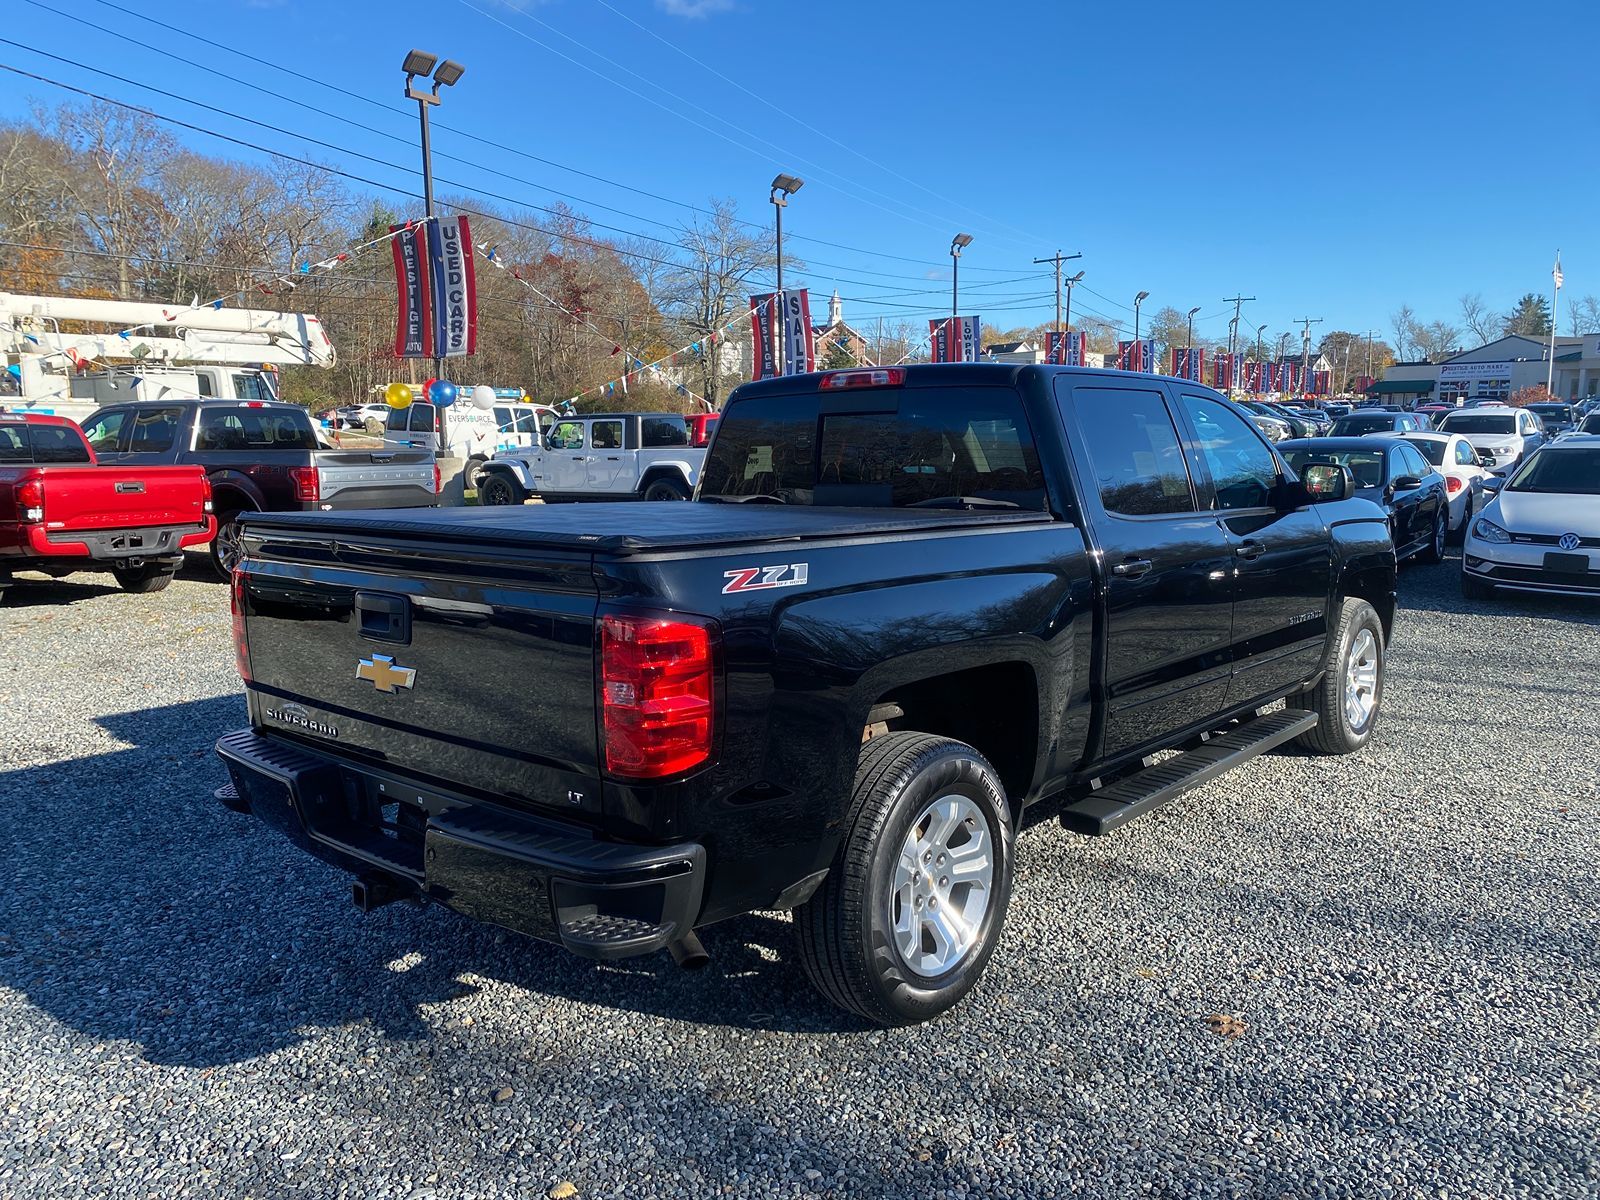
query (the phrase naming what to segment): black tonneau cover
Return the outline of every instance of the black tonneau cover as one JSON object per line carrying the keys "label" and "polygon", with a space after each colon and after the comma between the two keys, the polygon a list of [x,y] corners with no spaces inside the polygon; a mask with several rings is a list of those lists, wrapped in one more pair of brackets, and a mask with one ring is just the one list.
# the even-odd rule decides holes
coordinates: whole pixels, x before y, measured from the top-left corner
{"label": "black tonneau cover", "polygon": [[407,536],[447,542],[595,551],[620,555],[752,542],[916,533],[946,528],[1037,523],[1053,519],[1048,514],[1030,510],[899,509],[704,502],[679,503],[629,501],[551,505],[332,512],[245,513],[241,521],[248,532],[275,528],[289,534],[382,537]]}

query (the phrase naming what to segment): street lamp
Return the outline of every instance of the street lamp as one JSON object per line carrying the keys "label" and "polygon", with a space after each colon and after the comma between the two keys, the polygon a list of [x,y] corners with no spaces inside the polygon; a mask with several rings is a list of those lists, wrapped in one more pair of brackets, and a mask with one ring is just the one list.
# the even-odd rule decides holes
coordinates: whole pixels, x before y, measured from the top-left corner
{"label": "street lamp", "polygon": [[1194,319],[1195,315],[1200,311],[1200,307],[1196,306],[1188,311],[1187,316],[1187,328],[1186,349],[1192,350],[1193,346],[1193,336],[1192,332]]}
{"label": "street lamp", "polygon": [[1140,339],[1140,308],[1143,302],[1151,294],[1147,291],[1141,291],[1134,297],[1134,342],[1137,347]]}
{"label": "street lamp", "polygon": [[1257,335],[1256,358],[1258,363],[1262,361],[1263,337],[1267,324],[1263,324],[1258,327]]}
{"label": "street lamp", "polygon": [[[780,363],[784,362],[784,343],[787,327],[782,311],[783,303],[782,213],[790,197],[803,186],[804,181],[796,176],[780,173],[772,181],[769,197],[775,212],[776,292],[773,302],[779,306],[778,332],[775,349]],[[769,314],[769,328],[774,314]]]}
{"label": "street lamp", "polygon": [[[440,103],[440,87],[455,85],[464,75],[465,67],[453,60],[440,61],[436,55],[413,48],[405,56],[402,66],[405,77],[405,95],[418,103],[425,209],[425,216],[430,223],[434,215],[434,204],[429,109]],[[439,449],[448,451],[444,424],[445,412],[441,408],[438,412],[439,424]],[[431,90],[413,85],[416,78],[430,76],[434,79]],[[437,378],[442,375],[442,359],[436,356],[432,362],[432,375]]]}
{"label": "street lamp", "polygon": [[957,316],[959,311],[958,300],[958,269],[961,250],[970,245],[973,239],[971,234],[959,233],[951,240],[950,253],[953,261],[952,272],[952,317]]}
{"label": "street lamp", "polygon": [[1066,292],[1065,329],[1069,334],[1071,330],[1071,322],[1070,317],[1072,288],[1084,278],[1086,271],[1080,270],[1074,275],[1064,281]]}

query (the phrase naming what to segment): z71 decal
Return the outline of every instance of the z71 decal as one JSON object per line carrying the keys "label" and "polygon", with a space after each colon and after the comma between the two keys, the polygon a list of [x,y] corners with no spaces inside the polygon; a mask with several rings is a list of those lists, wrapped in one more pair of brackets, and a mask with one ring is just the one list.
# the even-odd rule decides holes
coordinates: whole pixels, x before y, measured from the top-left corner
{"label": "z71 decal", "polygon": [[726,594],[805,585],[808,579],[808,563],[737,569],[725,572],[724,577],[729,581],[721,591]]}

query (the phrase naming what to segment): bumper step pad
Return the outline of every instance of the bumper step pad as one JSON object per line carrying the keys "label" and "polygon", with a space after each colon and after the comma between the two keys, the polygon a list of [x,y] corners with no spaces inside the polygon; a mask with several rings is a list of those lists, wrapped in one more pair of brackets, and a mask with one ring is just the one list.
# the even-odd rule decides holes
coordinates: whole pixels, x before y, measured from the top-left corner
{"label": "bumper step pad", "polygon": [[1215,737],[1196,748],[1130,775],[1062,809],[1060,820],[1066,829],[1094,836],[1108,834],[1133,819],[1259,755],[1296,738],[1316,725],[1317,714],[1299,709],[1284,709],[1256,718]]}

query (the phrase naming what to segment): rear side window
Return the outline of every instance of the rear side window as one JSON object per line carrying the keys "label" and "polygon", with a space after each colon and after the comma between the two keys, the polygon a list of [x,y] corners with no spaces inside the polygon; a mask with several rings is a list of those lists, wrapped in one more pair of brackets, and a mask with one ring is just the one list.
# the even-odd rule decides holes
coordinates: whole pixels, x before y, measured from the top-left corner
{"label": "rear side window", "polygon": [[861,407],[880,402],[894,412],[820,413],[819,395],[767,396],[738,401],[723,414],[712,453],[702,471],[701,497],[737,498],[761,496],[799,504],[874,507],[936,506],[960,503],[1045,510],[1045,490],[1034,442],[1017,393],[1007,388],[905,388],[875,392]]}
{"label": "rear side window", "polygon": [[41,464],[86,464],[92,461],[80,433],[76,430],[59,426],[35,425],[29,429],[34,462]]}
{"label": "rear side window", "polygon": [[131,453],[163,453],[173,448],[182,420],[183,410],[178,408],[141,408],[130,410],[132,418],[132,428],[127,450]]}
{"label": "rear side window", "polygon": [[1427,461],[1436,466],[1444,463],[1445,453],[1445,443],[1429,440],[1412,443]]}
{"label": "rear side window", "polygon": [[236,397],[242,400],[269,400],[273,398],[263,387],[259,375],[234,374],[232,378]]}
{"label": "rear side window", "polygon": [[682,417],[670,416],[666,417],[641,417],[641,441],[644,448],[686,446],[690,444],[687,423]]}
{"label": "rear side window", "polygon": [[623,445],[623,423],[619,421],[593,421],[591,428],[591,447],[595,449],[620,450]]}
{"label": "rear side window", "polygon": [[19,424],[0,424],[0,463],[31,463],[31,456],[26,435],[26,427]]}
{"label": "rear side window", "polygon": [[497,406],[492,409],[500,433],[513,433],[516,428],[516,419],[510,407]]}
{"label": "rear side window", "polygon": [[1476,466],[1477,462],[1476,454],[1470,443],[1463,440],[1456,443],[1455,448],[1454,460],[1457,465]]}
{"label": "rear side window", "polygon": [[199,450],[239,452],[301,450],[316,449],[315,437],[306,415],[288,410],[239,407],[215,407],[202,410],[196,445]]}
{"label": "rear side window", "polygon": [[1117,388],[1074,387],[1073,400],[1103,507],[1110,513],[1137,516],[1190,512],[1195,508],[1187,467],[1174,423],[1160,391]]}

